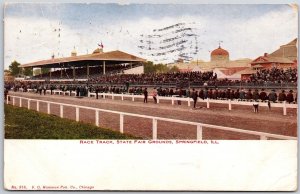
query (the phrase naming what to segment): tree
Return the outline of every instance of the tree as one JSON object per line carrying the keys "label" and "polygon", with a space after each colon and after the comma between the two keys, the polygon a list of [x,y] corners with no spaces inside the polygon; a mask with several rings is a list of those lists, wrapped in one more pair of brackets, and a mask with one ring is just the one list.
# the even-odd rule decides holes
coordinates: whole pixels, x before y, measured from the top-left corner
{"label": "tree", "polygon": [[173,72],[171,73],[175,72],[179,72],[179,68],[177,66],[173,66],[173,67],[169,69],[169,72]]}
{"label": "tree", "polygon": [[31,67],[28,67],[23,69],[23,74],[26,76],[32,76],[33,75],[33,71]]}
{"label": "tree", "polygon": [[144,65],[144,73],[154,73],[155,72],[155,68],[153,62],[149,61]]}
{"label": "tree", "polygon": [[19,67],[20,65],[21,64],[16,61],[13,61],[9,67],[9,71],[11,72],[11,75],[16,76],[20,75],[21,71],[21,68]]}
{"label": "tree", "polygon": [[179,72],[179,68],[175,66],[174,66],[171,68],[169,67],[165,64],[153,64],[153,62],[149,61],[144,65],[144,73],[162,73],[175,72]]}

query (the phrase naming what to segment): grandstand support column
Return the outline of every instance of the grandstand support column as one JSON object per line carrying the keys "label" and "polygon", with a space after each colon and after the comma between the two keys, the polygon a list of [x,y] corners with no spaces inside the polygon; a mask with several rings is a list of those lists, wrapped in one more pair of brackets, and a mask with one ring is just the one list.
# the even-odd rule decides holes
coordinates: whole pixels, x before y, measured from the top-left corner
{"label": "grandstand support column", "polygon": [[73,78],[75,81],[75,66],[73,64]]}
{"label": "grandstand support column", "polygon": [[51,71],[51,67],[49,72],[49,76],[51,81],[51,73],[52,75]]}
{"label": "grandstand support column", "polygon": [[104,60],[103,62],[103,75],[105,75],[106,71],[105,73],[105,69],[106,67],[105,68],[106,65]]}
{"label": "grandstand support column", "polygon": [[87,64],[87,80],[89,77],[89,64]]}
{"label": "grandstand support column", "polygon": [[63,76],[61,75],[63,74],[62,71],[62,67],[60,65],[60,72],[61,70],[60,74],[61,72],[60,78],[62,79]]}

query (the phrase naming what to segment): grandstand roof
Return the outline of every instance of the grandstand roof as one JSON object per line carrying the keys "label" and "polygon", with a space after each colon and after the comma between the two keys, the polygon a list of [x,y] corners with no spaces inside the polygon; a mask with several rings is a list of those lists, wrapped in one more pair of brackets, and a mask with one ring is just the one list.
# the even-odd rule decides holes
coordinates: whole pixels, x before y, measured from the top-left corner
{"label": "grandstand roof", "polygon": [[52,68],[61,67],[62,64],[69,63],[69,65],[74,66],[80,66],[85,65],[88,63],[92,65],[102,65],[102,63],[98,63],[104,61],[105,61],[107,65],[112,64],[117,64],[135,62],[144,62],[147,60],[118,50],[115,51],[89,54],[85,55],[75,56],[60,58],[55,58],[44,60],[34,62],[20,65],[20,67],[43,67]]}

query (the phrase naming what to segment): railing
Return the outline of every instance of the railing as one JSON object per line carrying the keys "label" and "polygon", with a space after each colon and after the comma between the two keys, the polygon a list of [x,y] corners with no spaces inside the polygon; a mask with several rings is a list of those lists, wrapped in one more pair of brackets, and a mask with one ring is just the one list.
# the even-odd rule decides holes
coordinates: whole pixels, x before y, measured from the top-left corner
{"label": "railing", "polygon": [[[230,100],[222,100],[208,99],[210,98],[204,99],[199,98],[198,97],[197,102],[202,102],[206,103],[206,107],[210,109],[210,103],[227,104],[228,106],[228,110],[232,110],[232,105],[237,105],[252,106],[253,102],[242,101]],[[104,100],[107,96],[111,96],[111,97],[113,101],[115,97],[121,97],[121,100],[124,100],[124,97],[131,98],[133,102],[134,100],[135,102],[135,98],[144,98],[144,96],[143,95],[125,94],[103,93],[98,93],[99,96],[103,96]],[[188,97],[186,98],[179,97],[173,96],[171,97],[157,96],[157,103],[160,103],[160,100],[166,100],[171,101],[171,104],[174,105],[176,100],[177,101],[184,101],[188,103],[188,106],[191,106],[191,101],[193,104],[193,99]],[[287,115],[287,108],[298,108],[298,104],[287,104],[285,100],[281,103],[275,103],[269,102],[271,103],[271,107],[278,107],[283,109],[283,115]],[[269,105],[265,102],[259,102],[259,106],[267,107]],[[88,97],[96,97],[96,93],[88,93]]]}
{"label": "railing", "polygon": [[[53,90],[52,89],[53,94],[64,95],[70,95],[70,91]],[[37,89],[27,89],[28,92],[37,92]],[[46,90],[46,94],[49,93],[47,94],[51,94],[51,90]],[[72,94],[76,95],[76,92],[75,91],[71,91],[71,95]],[[23,88],[22,91],[20,87],[19,91],[23,92]],[[43,94],[43,91],[42,92]]]}
{"label": "railing", "polygon": [[[211,103],[222,104],[227,104],[228,106],[228,110],[232,110],[232,105],[236,105],[251,106],[253,105],[253,102],[246,101],[228,100],[224,100],[208,99],[210,98],[204,99],[204,100],[198,97],[197,102],[201,103],[206,103],[206,107],[209,108]],[[127,94],[105,93],[98,93],[98,96],[103,96],[103,99],[110,95],[113,101],[116,97],[121,97],[122,102],[125,98],[131,98],[132,102],[133,101],[137,98],[143,99],[144,97],[143,95]],[[157,102],[159,105],[160,101],[161,100],[165,100],[170,101],[173,106],[177,100],[178,101],[187,102],[190,107],[192,102],[193,104],[193,99],[188,97],[182,98],[184,97],[179,97],[175,96],[169,97],[161,96],[157,96]],[[276,103],[270,102],[271,106],[271,107],[282,108],[283,112],[283,115],[287,116],[287,108],[298,109],[298,105],[296,104],[290,104],[286,103],[286,101],[281,102],[283,103]],[[70,93],[70,91],[53,90],[53,94],[64,95],[70,95]],[[269,103],[265,102],[259,102],[259,106],[263,107],[267,107]],[[96,93],[94,93],[88,92],[88,97],[95,97],[96,99]],[[36,89],[27,89],[28,92],[36,92]],[[76,91],[72,91],[71,94],[72,94],[76,95]],[[46,89],[46,93],[51,93],[51,91]]]}
{"label": "railing", "polygon": [[120,118],[120,132],[124,134],[124,116],[130,116],[134,117],[152,119],[152,138],[157,140],[157,129],[158,131],[157,125],[158,121],[164,121],[176,123],[185,124],[196,126],[197,134],[197,140],[203,140],[203,127],[228,131],[247,134],[260,136],[260,140],[267,140],[268,137],[278,139],[297,140],[297,137],[286,136],[262,132],[253,131],[234,128],[214,125],[207,124],[181,120],[167,118],[157,117],[145,115],[115,111],[83,106],[76,105],[56,102],[33,99],[17,96],[7,95],[6,103],[9,104],[9,99],[12,98],[12,105],[15,106],[16,104],[16,99],[19,99],[19,106],[22,107],[22,101],[23,99],[28,101],[28,109],[30,109],[30,101],[37,101],[37,111],[39,111],[39,104],[42,102],[47,104],[47,114],[51,114],[50,104],[55,104],[60,106],[60,117],[63,118],[64,114],[63,115],[64,106],[72,107],[76,108],[75,116],[75,120],[79,122],[80,115],[79,110],[82,109],[95,110],[95,126],[99,126],[100,122],[99,121],[99,113],[104,112],[116,114],[119,114]]}

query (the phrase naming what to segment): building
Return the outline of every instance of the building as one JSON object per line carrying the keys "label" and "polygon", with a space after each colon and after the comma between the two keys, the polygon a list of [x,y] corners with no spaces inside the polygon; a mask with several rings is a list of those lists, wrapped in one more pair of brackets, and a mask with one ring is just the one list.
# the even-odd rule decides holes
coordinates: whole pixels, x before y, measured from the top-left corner
{"label": "building", "polygon": [[[48,78],[51,80],[56,79],[60,79],[66,76],[66,72],[68,72],[67,75],[68,79],[85,78],[89,78],[90,75],[95,74],[103,74],[110,73],[117,68],[117,69],[121,71],[124,69],[131,69],[135,67],[141,67],[134,70],[139,72],[137,73],[143,73],[143,65],[146,60],[138,57],[118,50],[114,51],[107,52],[103,52],[103,48],[96,48],[92,54],[81,55],[77,55],[75,48],[71,53],[71,57],[55,58],[54,56],[50,59],[43,60],[20,65],[20,67],[25,68],[45,68],[52,69],[49,73]],[[52,71],[54,69],[58,69],[60,70]],[[75,72],[81,73],[79,74]]]}
{"label": "building", "polygon": [[250,67],[250,62],[253,60],[247,58],[243,59],[234,60],[230,60],[230,53],[226,50],[220,47],[219,45],[219,47],[212,51],[210,55],[210,61],[206,62],[202,60],[192,61],[189,63],[183,63],[185,62],[179,60],[175,63],[174,64],[170,64],[170,66],[177,66],[181,72],[198,71],[212,71],[217,74],[218,78],[239,79],[240,79],[241,75],[237,73],[239,72]]}
{"label": "building", "polygon": [[280,46],[280,48],[270,54],[266,53],[265,52],[263,56],[260,56],[255,59],[251,62],[251,67],[256,67],[261,66],[263,70],[264,69],[269,69],[274,67],[279,68],[285,69],[292,68],[296,68],[297,66],[297,49],[296,45],[297,43],[297,39],[295,39],[287,44]]}

